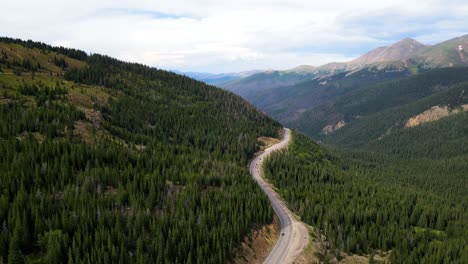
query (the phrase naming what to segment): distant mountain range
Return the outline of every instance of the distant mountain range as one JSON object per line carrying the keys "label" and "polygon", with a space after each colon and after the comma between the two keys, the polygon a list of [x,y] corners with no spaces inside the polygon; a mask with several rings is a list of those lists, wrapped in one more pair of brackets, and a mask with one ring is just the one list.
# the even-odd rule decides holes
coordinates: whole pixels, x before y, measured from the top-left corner
{"label": "distant mountain range", "polygon": [[330,63],[316,67],[307,65],[303,65],[286,71],[275,71],[261,72],[241,78],[232,79],[228,81],[217,83],[219,86],[239,94],[247,98],[251,95],[263,90],[268,90],[274,88],[293,85],[316,78],[325,79],[335,74],[346,72],[350,75],[360,71],[365,68],[369,68],[372,71],[397,72],[403,72],[407,71],[412,74],[430,69],[444,67],[455,67],[468,65],[467,53],[465,49],[468,48],[468,35],[464,35],[435,45],[425,45],[413,39],[406,38],[397,42],[390,46],[379,47],[349,62],[339,63]]}
{"label": "distant mountain range", "polygon": [[363,87],[384,82],[401,79],[439,68],[468,66],[468,34],[434,45],[425,45],[413,39],[406,38],[389,46],[376,48],[349,62],[341,63],[331,63],[317,67],[306,65],[283,71],[270,71],[260,72],[241,78],[232,79],[226,82],[215,84],[240,95],[261,109],[282,122],[294,127],[299,119],[302,124],[309,122],[307,118],[302,115],[309,110]]}
{"label": "distant mountain range", "polygon": [[326,78],[339,73],[346,72],[350,75],[365,68],[369,68],[373,70],[391,72],[401,72],[408,71],[413,74],[429,69],[443,67],[447,67],[468,65],[468,59],[464,51],[468,46],[468,35],[447,41],[435,45],[426,45],[410,38],[403,39],[389,46],[379,47],[370,51],[363,55],[349,62],[335,62],[316,67],[309,65],[301,65],[288,70],[254,70],[241,72],[223,73],[216,74],[201,72],[190,72],[174,71],[177,73],[182,74],[200,81],[227,89],[247,98],[255,94],[260,91],[280,87],[294,85],[309,80],[317,78]]}
{"label": "distant mountain range", "polygon": [[251,70],[253,71],[249,71],[234,73],[222,73],[218,74],[199,72],[190,72],[174,71],[179,74],[185,75],[192,78],[197,80],[202,81],[208,84],[216,85],[228,82],[235,80],[238,80],[249,76],[262,72],[261,70]]}

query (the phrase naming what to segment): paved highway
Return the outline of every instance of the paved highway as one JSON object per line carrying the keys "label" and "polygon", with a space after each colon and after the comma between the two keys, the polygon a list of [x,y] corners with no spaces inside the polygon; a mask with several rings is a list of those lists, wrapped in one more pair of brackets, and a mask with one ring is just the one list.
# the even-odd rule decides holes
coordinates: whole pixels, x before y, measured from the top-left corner
{"label": "paved highway", "polygon": [[274,151],[287,147],[291,139],[291,131],[284,127],[284,137],[280,142],[268,148],[251,162],[250,167],[250,172],[258,184],[267,195],[275,212],[278,216],[280,221],[281,231],[280,237],[264,263],[272,264],[275,263],[291,263],[306,247],[309,241],[308,231],[304,224],[296,220],[291,212],[279,196],[273,189],[271,185],[262,178],[263,171],[262,164],[265,158]]}

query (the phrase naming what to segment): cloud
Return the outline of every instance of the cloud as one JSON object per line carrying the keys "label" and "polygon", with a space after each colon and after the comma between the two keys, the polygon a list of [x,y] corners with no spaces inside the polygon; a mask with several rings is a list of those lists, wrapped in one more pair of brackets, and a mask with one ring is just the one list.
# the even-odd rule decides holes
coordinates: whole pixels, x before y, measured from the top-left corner
{"label": "cloud", "polygon": [[319,65],[327,62],[348,60],[374,47],[389,44],[404,37],[412,37],[430,44],[464,34],[468,20],[468,4],[463,1],[432,0],[418,1],[397,0],[389,1],[360,0],[352,1],[329,0],[325,1],[295,0],[191,0],[152,1],[136,0],[67,1],[49,0],[37,1],[17,0],[3,3],[4,12],[0,18],[0,35],[43,41],[57,45],[76,47],[91,52],[99,52],[126,60],[140,62],[162,68],[190,71],[203,71],[218,72],[270,68],[283,69],[301,64]]}

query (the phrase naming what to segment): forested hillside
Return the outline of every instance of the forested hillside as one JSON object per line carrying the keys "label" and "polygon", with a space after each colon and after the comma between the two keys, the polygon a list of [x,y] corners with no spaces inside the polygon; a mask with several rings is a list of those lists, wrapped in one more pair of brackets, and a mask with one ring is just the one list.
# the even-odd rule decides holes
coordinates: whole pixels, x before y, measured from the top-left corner
{"label": "forested hillside", "polygon": [[[407,151],[414,151],[416,147],[420,151],[426,150],[426,155],[436,155],[442,151],[456,151],[461,154],[465,151],[468,151],[467,142],[463,140],[467,135],[466,130],[468,123],[464,122],[466,115],[466,106],[468,103],[468,83],[461,83],[438,93],[410,103],[395,107],[389,108],[359,119],[323,138],[325,142],[338,145],[345,147],[358,147],[378,151],[389,151],[397,153],[401,153]],[[431,122],[422,123],[413,127],[408,126],[410,120],[422,113],[437,107],[445,107],[451,115],[442,117]],[[432,118],[436,118],[435,113]],[[435,146],[436,140],[439,140]]]}
{"label": "forested hillside", "polygon": [[288,71],[267,71],[261,72],[239,79],[232,80],[224,83],[219,83],[218,86],[222,87],[239,95],[240,95],[248,100],[255,97],[259,94],[262,94],[275,88],[283,86],[287,86],[302,82],[312,78],[317,75],[312,72],[306,71],[297,71],[293,69]]}
{"label": "forested hillside", "polygon": [[[376,140],[392,127],[395,131],[395,126],[402,127],[406,119],[437,104],[448,105],[455,107],[459,106],[468,100],[465,94],[459,95],[466,87],[461,89],[459,84],[468,81],[468,68],[443,68],[395,81],[391,81],[373,85],[362,86],[337,96],[302,113],[297,120],[291,121],[289,125],[296,127],[313,138],[324,140],[349,133],[342,132],[353,129],[354,133],[359,133],[368,140],[369,133],[374,133],[372,139]],[[342,128],[331,133],[324,133],[324,127],[336,125],[339,121],[347,124]],[[386,124],[385,129],[376,131],[376,122]],[[414,106],[401,111],[396,109],[410,104]],[[357,139],[350,140],[347,137],[348,144],[358,144]],[[423,99],[431,96],[434,98],[429,101]],[[377,118],[376,113],[382,113]],[[353,128],[359,126],[358,130]],[[374,129],[365,129],[370,127]]]}
{"label": "forested hillside", "polygon": [[275,88],[273,89],[260,91],[254,94],[246,95],[240,94],[249,101],[279,120],[287,124],[291,123],[294,126],[297,119],[303,117],[303,112],[316,106],[324,104],[340,96],[344,96],[357,89],[373,84],[403,78],[410,75],[409,71],[391,70],[385,71],[372,68],[366,68],[352,73],[346,72],[334,74],[330,76],[309,80],[293,85]]}
{"label": "forested hillside", "polygon": [[[324,146],[318,145],[301,134],[295,133],[293,144],[289,151],[274,155],[266,162],[266,175],[280,191],[283,197],[301,218],[325,236],[325,249],[331,243],[331,252],[340,259],[347,253],[371,256],[378,254],[387,257],[391,263],[464,263],[468,262],[468,112],[468,68],[442,68],[398,80],[348,89],[335,89],[342,94],[337,93],[326,101],[300,114],[299,118],[289,123],[310,136],[320,140]],[[324,261],[331,257],[323,256]]]}
{"label": "forested hillside", "polygon": [[126,63],[103,55],[88,55],[82,51],[53,47],[40,43],[2,38],[0,42],[0,200],[0,263],[223,263],[234,257],[236,248],[252,228],[271,222],[273,213],[266,198],[250,177],[246,165],[257,149],[257,136],[275,137],[280,126],[235,95],[179,75],[137,64]]}
{"label": "forested hillside", "polygon": [[[340,256],[340,252],[369,255],[390,253],[389,260],[393,263],[464,263],[468,261],[468,213],[467,173],[468,169],[468,114],[466,110],[468,102],[467,68],[440,69],[405,79],[361,88],[316,107],[301,116],[299,128],[310,135],[323,141],[330,151],[295,133],[293,146],[289,151],[272,157],[267,164],[268,176],[281,191],[283,196],[306,223],[318,228],[331,244],[336,256]],[[342,120],[345,125],[330,133],[324,134],[323,127]]]}
{"label": "forested hillside", "polygon": [[[423,148],[412,148],[413,152],[398,154],[392,153],[334,150],[333,154],[300,134],[294,133],[293,142],[288,151],[272,155],[265,164],[266,177],[270,179],[290,206],[305,222],[317,228],[330,244],[332,252],[340,259],[343,252],[357,254],[369,254],[372,262],[375,254],[390,254],[389,259],[392,263],[468,263],[468,196],[467,187],[468,155],[466,149],[456,149],[450,153],[443,152],[432,157],[428,153],[434,153],[439,149]],[[466,113],[464,119],[455,130],[459,137],[460,143],[466,139]],[[432,124],[426,130],[430,131],[424,139],[428,144],[432,143],[430,137],[435,135],[436,126]],[[443,134],[433,140],[438,140],[447,134]],[[324,260],[330,258],[324,255]]]}

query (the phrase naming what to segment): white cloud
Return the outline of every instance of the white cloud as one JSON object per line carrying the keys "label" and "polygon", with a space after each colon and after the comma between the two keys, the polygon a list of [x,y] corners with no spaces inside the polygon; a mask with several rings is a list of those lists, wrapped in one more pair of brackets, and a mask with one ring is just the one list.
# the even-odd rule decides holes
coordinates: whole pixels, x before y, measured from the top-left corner
{"label": "white cloud", "polygon": [[51,45],[56,46],[62,47],[73,48],[70,42],[71,41],[63,40],[58,40],[56,41],[52,41]]}
{"label": "white cloud", "polygon": [[136,61],[163,68],[211,72],[234,71],[263,68],[287,68],[302,64],[318,65],[333,61],[345,61],[376,45],[383,45],[407,36],[431,43],[462,34],[468,21],[468,3],[461,1],[434,0],[414,1],[401,0],[385,1],[366,0],[348,1],[331,0],[323,1],[297,0],[239,0],[235,1],[217,0],[126,1],[120,0],[95,0],[72,1],[47,0],[39,1],[16,0],[2,3],[2,9],[7,10],[0,18],[0,35],[38,40],[58,45],[75,47],[91,52],[99,52],[127,60]]}

